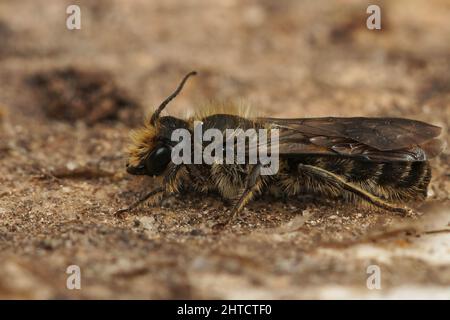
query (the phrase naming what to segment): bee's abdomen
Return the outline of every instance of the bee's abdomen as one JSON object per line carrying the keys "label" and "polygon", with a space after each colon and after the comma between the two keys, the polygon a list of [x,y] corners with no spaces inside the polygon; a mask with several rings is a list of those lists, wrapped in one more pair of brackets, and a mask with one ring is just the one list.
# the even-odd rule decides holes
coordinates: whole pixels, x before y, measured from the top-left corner
{"label": "bee's abdomen", "polygon": [[[307,156],[290,162],[290,168],[300,163],[319,167],[344,178],[347,182],[352,183],[375,195],[388,200],[399,201],[420,200],[425,198],[427,194],[427,188],[431,178],[431,169],[428,162],[423,161],[421,162],[374,162],[342,157],[309,157]],[[318,185],[316,189],[320,190],[324,190],[323,185]],[[318,184],[322,183],[319,180]]]}
{"label": "bee's abdomen", "polygon": [[427,186],[431,177],[429,164],[426,162],[395,162],[393,163],[383,163],[381,167],[380,173],[377,180],[380,185],[387,186],[393,186],[399,188],[411,188],[426,183]]}

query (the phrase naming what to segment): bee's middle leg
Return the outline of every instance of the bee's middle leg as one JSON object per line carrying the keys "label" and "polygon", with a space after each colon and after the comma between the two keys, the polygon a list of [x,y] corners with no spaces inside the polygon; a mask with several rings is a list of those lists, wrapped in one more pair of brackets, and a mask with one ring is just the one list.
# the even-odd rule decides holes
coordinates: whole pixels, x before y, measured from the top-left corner
{"label": "bee's middle leg", "polygon": [[261,190],[262,186],[262,181],[260,177],[261,165],[257,163],[252,169],[252,170],[246,179],[245,189],[232,209],[231,214],[227,221],[223,224],[220,225],[225,226],[229,224],[236,218],[238,214],[247,203]]}

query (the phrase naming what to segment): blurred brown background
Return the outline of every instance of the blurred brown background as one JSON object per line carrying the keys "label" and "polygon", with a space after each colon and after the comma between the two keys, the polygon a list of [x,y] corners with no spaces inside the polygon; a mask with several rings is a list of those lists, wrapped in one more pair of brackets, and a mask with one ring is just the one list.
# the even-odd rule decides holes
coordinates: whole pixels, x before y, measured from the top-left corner
{"label": "blurred brown background", "polygon": [[[156,207],[144,207],[121,220],[112,216],[113,211],[132,201],[138,193],[157,184],[154,180],[129,177],[123,171],[129,130],[172,91],[182,76],[191,69],[200,72],[166,111],[180,117],[209,100],[236,100],[252,106],[259,114],[283,117],[334,116],[399,116],[423,120],[443,127],[443,139],[449,142],[450,106],[450,2],[446,0],[348,1],[252,1],[220,0],[116,1],[2,0],[0,4],[0,112],[2,116],[0,157],[0,298],[283,298],[450,297],[450,252],[448,232],[429,233],[449,228],[449,151],[432,161],[434,174],[429,201],[420,210],[425,215],[414,218],[398,218],[389,213],[370,213],[341,204],[257,201],[244,211],[240,222],[222,235],[213,235],[210,228],[227,209],[218,198],[182,195]],[[382,267],[383,290],[371,291],[366,288],[366,268],[373,263]],[[65,270],[72,263],[82,267],[82,290],[67,291]],[[366,29],[366,8],[370,3],[381,6],[382,31]],[[66,6],[77,3],[81,9],[81,30],[66,30]]]}

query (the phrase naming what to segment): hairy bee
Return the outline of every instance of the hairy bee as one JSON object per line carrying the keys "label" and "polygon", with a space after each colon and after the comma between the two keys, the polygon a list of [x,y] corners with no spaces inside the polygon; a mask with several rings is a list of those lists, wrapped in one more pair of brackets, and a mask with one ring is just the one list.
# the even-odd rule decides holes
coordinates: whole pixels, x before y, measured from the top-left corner
{"label": "hairy bee", "polygon": [[[286,119],[253,117],[249,118],[240,114],[214,113],[198,115],[184,120],[169,116],[160,116],[161,111],[179,94],[188,78],[197,72],[191,72],[185,76],[174,93],[161,104],[142,128],[134,133],[127,166],[127,172],[134,175],[163,176],[163,183],[131,206],[116,213],[122,213],[134,208],[151,197],[177,192],[184,186],[190,186],[198,192],[217,191],[223,198],[236,200],[228,222],[255,196],[269,191],[286,196],[309,194],[330,198],[342,198],[352,203],[368,205],[404,214],[408,212],[403,203],[426,199],[431,170],[428,161],[442,150],[442,142],[435,138],[440,134],[441,128],[423,122],[399,118],[337,118],[333,117]],[[214,128],[222,131],[239,128],[275,128],[279,130],[279,172],[275,175],[260,175],[261,164],[174,164],[171,158],[171,151],[175,143],[170,139],[174,130],[182,128],[192,132],[194,120],[201,121],[205,129]]]}

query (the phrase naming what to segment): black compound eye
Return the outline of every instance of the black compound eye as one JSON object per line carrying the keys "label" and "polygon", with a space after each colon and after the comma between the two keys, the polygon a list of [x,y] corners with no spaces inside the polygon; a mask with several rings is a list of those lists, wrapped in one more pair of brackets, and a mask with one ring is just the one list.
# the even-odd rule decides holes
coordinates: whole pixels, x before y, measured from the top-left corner
{"label": "black compound eye", "polygon": [[164,146],[156,149],[151,153],[145,162],[145,166],[148,174],[151,175],[159,175],[164,171],[171,160],[171,149],[168,147]]}

